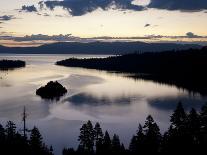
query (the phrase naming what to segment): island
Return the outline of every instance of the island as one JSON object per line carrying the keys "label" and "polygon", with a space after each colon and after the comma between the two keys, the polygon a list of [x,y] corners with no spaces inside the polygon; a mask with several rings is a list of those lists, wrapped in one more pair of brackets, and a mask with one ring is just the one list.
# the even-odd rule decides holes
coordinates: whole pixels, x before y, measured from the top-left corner
{"label": "island", "polygon": [[203,95],[207,95],[207,75],[206,71],[207,65],[207,47],[203,47],[199,49],[193,49],[173,51],[155,52],[136,52],[131,54],[127,54],[118,56],[112,56],[105,58],[83,58],[85,59],[72,58],[56,62],[56,65],[71,67],[81,67],[91,69],[95,69],[108,71],[112,71],[124,73],[132,73],[130,76],[134,78],[140,78],[146,80],[148,80],[170,85],[176,86],[179,88],[187,90],[193,93],[199,93]]}
{"label": "island", "polygon": [[26,65],[25,61],[17,60],[6,60],[2,59],[4,60],[0,60],[0,70],[7,70],[19,68],[27,66]]}
{"label": "island", "polygon": [[40,88],[36,90],[36,95],[37,95],[44,99],[55,100],[53,99],[59,100],[59,98],[67,93],[67,89],[58,82],[56,80],[55,82],[51,81],[49,82],[45,85],[46,86],[40,87]]}

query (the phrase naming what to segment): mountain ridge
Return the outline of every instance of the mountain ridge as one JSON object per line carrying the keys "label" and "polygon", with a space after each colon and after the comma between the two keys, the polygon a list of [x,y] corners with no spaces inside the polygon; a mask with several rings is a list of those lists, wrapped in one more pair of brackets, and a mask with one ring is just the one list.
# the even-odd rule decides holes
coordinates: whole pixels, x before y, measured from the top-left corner
{"label": "mountain ridge", "polygon": [[191,48],[201,48],[202,46],[195,44],[188,44],[166,43],[156,43],[134,42],[92,42],[88,43],[74,42],[57,42],[59,43],[46,44],[36,47],[8,47],[0,45],[0,53],[4,53],[23,54],[112,54],[116,55],[121,54],[125,54],[135,52],[155,52],[171,50],[183,50]]}

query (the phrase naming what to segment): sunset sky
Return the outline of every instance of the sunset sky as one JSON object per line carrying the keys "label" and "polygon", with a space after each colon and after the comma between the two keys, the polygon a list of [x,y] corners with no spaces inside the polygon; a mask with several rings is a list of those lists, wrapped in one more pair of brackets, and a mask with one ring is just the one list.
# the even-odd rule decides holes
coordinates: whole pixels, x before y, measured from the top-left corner
{"label": "sunset sky", "polygon": [[66,41],[83,41],[104,40],[108,41],[115,40],[128,40],[152,42],[184,42],[207,44],[207,0],[46,0],[42,1],[38,0],[0,0],[0,44],[10,46],[29,46],[38,45],[49,42]]}

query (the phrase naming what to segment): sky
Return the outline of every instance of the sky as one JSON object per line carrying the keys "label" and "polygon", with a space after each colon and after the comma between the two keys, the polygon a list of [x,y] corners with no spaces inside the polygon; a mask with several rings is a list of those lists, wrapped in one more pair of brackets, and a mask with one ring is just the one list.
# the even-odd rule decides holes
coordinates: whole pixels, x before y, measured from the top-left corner
{"label": "sky", "polygon": [[207,45],[207,0],[0,0],[0,44],[7,46],[38,46],[42,44],[63,41],[76,41],[85,42],[101,40],[102,41],[135,41],[158,42],[197,43]]}

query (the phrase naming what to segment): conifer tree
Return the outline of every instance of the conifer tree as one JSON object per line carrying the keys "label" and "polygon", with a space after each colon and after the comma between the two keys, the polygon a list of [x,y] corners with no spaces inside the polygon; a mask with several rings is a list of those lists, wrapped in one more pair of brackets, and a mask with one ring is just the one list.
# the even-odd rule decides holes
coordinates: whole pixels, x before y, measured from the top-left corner
{"label": "conifer tree", "polygon": [[94,140],[95,138],[94,133],[93,126],[91,122],[92,121],[88,121],[85,125],[84,123],[80,130],[80,132],[79,139],[78,139],[80,142],[80,147],[82,147],[85,153],[88,154],[92,154],[94,151]]}
{"label": "conifer tree", "polygon": [[112,145],[110,136],[108,132],[109,131],[106,131],[104,136],[103,145],[103,149],[104,147],[103,153],[106,154],[111,153]]}
{"label": "conifer tree", "polygon": [[155,153],[159,152],[159,148],[161,140],[161,135],[160,130],[158,126],[154,121],[154,120],[150,114],[146,119],[145,124],[143,127],[145,134],[144,145],[148,148],[144,148],[147,149],[144,151],[151,153]]}
{"label": "conifer tree", "polygon": [[34,155],[37,154],[41,154],[43,148],[43,144],[42,139],[43,139],[37,127],[34,127],[31,131],[30,140],[30,144],[32,151],[34,154]]}
{"label": "conifer tree", "polygon": [[116,154],[120,153],[120,151],[121,145],[120,140],[118,135],[114,134],[112,141],[112,153]]}
{"label": "conifer tree", "polygon": [[96,148],[96,154],[101,154],[103,147],[103,133],[99,123],[96,123],[94,129],[95,142]]}

